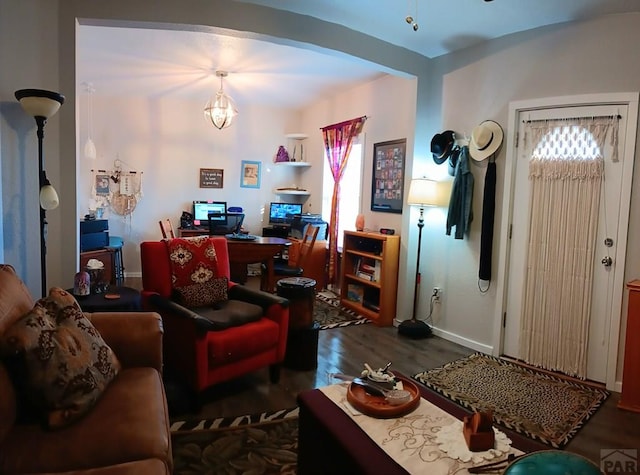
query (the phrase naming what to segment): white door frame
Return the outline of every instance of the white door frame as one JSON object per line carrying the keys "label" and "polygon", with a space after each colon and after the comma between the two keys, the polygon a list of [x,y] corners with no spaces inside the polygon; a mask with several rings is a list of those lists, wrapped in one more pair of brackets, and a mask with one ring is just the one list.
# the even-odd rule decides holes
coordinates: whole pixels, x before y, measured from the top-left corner
{"label": "white door frame", "polygon": [[[605,104],[623,104],[628,106],[628,114],[626,136],[629,147],[624,147],[620,158],[623,162],[623,180],[620,201],[630,203],[634,164],[639,92],[627,93],[594,94],[545,98],[510,102],[509,107],[507,128],[507,148],[502,209],[503,215],[509,218],[501,220],[498,275],[496,281],[496,294],[493,330],[493,356],[499,356],[503,349],[503,320],[506,309],[508,287],[507,282],[508,277],[510,242],[509,237],[513,214],[513,202],[517,149],[518,116],[522,111],[539,108],[586,106]],[[614,292],[610,306],[611,322],[607,359],[606,389],[621,392],[622,382],[616,379],[623,294],[625,286],[625,270],[629,214],[620,217],[618,237],[619,241],[616,247],[614,278]]]}

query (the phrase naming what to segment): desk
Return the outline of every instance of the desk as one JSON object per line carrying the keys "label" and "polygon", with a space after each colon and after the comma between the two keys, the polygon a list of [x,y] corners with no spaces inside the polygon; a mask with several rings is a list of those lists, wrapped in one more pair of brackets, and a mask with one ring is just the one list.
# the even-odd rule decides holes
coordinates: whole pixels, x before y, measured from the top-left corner
{"label": "desk", "polygon": [[[252,241],[227,239],[230,264],[240,264],[235,273],[232,265],[231,273],[232,280],[241,283],[245,283],[247,276],[246,264],[264,262],[267,268],[268,276],[268,282],[274,282],[273,257],[281,252],[292,243],[287,239],[275,237],[257,237],[257,239]],[[238,280],[234,279],[234,275],[238,276]]]}
{"label": "desk", "polygon": [[[275,255],[282,253],[283,249],[292,244],[288,239],[277,237],[257,237],[257,239],[252,241],[227,239],[228,246],[231,277],[232,281],[243,284],[247,281],[247,264],[258,263],[264,262],[267,268],[269,282],[273,283],[274,279],[273,264],[273,259]],[[178,228],[179,237],[190,237],[208,235],[208,230],[200,228],[190,229]]]}
{"label": "desk", "polygon": [[192,237],[197,236],[208,235],[209,231],[208,227],[197,227],[193,228],[178,228],[178,237]]}

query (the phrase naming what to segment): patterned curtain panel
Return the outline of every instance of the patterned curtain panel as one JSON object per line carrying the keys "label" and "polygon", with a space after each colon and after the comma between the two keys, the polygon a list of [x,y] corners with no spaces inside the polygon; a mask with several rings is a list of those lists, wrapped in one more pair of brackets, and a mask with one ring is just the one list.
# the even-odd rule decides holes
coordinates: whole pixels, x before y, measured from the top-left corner
{"label": "patterned curtain panel", "polygon": [[366,116],[354,119],[322,128],[326,154],[334,181],[328,234],[329,246],[329,253],[328,286],[332,285],[338,281],[338,266],[336,265],[338,253],[337,245],[338,239],[338,214],[340,195],[340,187],[341,181],[354,138],[361,133]]}
{"label": "patterned curtain panel", "polygon": [[617,117],[595,117],[591,118],[532,122],[527,125],[527,137],[531,136],[532,153],[529,164],[530,197],[529,222],[530,229],[523,315],[520,332],[520,357],[530,364],[582,378],[586,378],[588,333],[591,308],[591,292],[594,269],[594,258],[601,190],[604,171],[603,150],[607,136],[611,136],[611,144],[617,149]]}

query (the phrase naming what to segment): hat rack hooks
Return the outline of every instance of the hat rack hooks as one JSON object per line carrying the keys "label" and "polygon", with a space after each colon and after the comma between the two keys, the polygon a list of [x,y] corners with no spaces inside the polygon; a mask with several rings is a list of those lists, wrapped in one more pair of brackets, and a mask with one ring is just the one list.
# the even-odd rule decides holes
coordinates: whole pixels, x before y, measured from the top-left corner
{"label": "hat rack hooks", "polygon": [[464,146],[468,146],[470,142],[470,137],[465,131],[461,134],[457,132],[454,132],[454,139],[455,137],[454,145],[460,147]]}

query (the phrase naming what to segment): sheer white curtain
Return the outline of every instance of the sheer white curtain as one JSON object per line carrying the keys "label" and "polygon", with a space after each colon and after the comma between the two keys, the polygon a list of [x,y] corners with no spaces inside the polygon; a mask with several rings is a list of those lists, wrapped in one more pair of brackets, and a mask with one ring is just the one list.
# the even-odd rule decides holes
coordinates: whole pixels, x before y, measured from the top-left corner
{"label": "sheer white curtain", "polygon": [[[523,315],[521,320],[520,339],[521,358],[533,365],[585,378],[587,369],[587,350],[595,244],[598,222],[601,185],[604,178],[604,165],[602,153],[607,136],[611,138],[612,145],[617,145],[617,116],[530,122],[527,126],[525,139],[533,149],[529,164],[530,198],[530,230]],[[618,160],[615,154],[611,160]]]}

